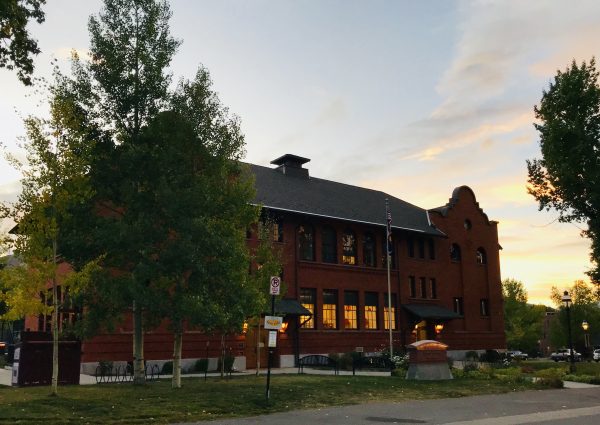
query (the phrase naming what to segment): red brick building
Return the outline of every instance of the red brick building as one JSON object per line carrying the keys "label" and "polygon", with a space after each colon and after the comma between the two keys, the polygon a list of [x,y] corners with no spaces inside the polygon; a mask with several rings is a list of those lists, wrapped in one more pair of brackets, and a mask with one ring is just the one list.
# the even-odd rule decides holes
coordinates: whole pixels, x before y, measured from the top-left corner
{"label": "red brick building", "polygon": [[[271,162],[277,167],[249,166],[256,180],[256,202],[277,226],[276,241],[283,251],[283,277],[287,290],[277,308],[288,325],[286,332],[280,333],[275,358],[276,366],[293,366],[298,355],[340,353],[361,350],[374,353],[389,344],[387,281],[385,203],[387,198],[392,218],[391,307],[394,346],[400,347],[420,339],[437,339],[449,345],[449,353],[459,357],[464,350],[505,349],[497,223],[490,220],[479,206],[472,190],[466,186],[455,188],[448,204],[428,211],[382,192],[312,177],[303,165],[310,160],[292,155],[285,155]],[[91,367],[101,360],[132,360],[131,323],[125,323],[112,334],[101,335],[83,343],[83,362]],[[259,351],[263,367],[266,363],[266,350],[256,348],[266,342],[264,329],[257,342],[257,331],[252,325],[246,334],[227,338],[226,344],[237,359],[237,368],[256,367]],[[221,337],[211,337],[199,331],[186,332],[183,341],[183,357],[189,359],[219,356]],[[167,360],[171,358],[173,338],[164,328],[145,334],[145,360]],[[258,237],[250,231],[247,244],[254,246]],[[36,328],[32,322],[27,327]]]}

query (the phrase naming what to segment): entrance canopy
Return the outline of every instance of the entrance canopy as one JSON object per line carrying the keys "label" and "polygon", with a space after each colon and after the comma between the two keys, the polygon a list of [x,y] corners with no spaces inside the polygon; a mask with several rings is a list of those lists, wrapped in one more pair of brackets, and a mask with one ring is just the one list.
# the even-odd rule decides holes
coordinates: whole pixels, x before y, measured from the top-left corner
{"label": "entrance canopy", "polygon": [[427,304],[403,304],[402,307],[408,312],[414,316],[422,320],[431,320],[446,321],[463,317],[455,312],[446,308],[437,305]]}
{"label": "entrance canopy", "polygon": [[297,300],[293,299],[280,299],[275,302],[275,312],[279,314],[291,316],[312,316],[311,312],[300,304]]}

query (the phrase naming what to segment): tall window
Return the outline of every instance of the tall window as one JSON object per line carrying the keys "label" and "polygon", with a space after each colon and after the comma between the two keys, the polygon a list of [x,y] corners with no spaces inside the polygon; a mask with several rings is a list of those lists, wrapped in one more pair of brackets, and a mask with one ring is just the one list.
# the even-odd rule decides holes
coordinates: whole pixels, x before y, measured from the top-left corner
{"label": "tall window", "polygon": [[345,329],[358,329],[358,293],[353,291],[344,291],[344,325]]}
{"label": "tall window", "polygon": [[315,329],[315,314],[316,294],[316,290],[309,288],[300,288],[300,301],[301,305],[311,312],[313,316],[300,316],[300,323],[302,324],[302,328],[311,329]]}
{"label": "tall window", "polygon": [[426,278],[421,276],[419,284],[420,292],[420,297],[423,298],[427,298],[427,291]]}
{"label": "tall window", "polygon": [[437,299],[437,283],[435,278],[431,278],[430,281],[430,294],[432,299]]}
{"label": "tall window", "polygon": [[461,250],[459,245],[454,243],[452,243],[450,249],[450,258],[452,262],[459,262],[461,259]]}
{"label": "tall window", "polygon": [[481,299],[480,302],[480,312],[481,316],[485,316],[486,317],[490,315],[489,308],[489,300],[487,299]]}
{"label": "tall window", "polygon": [[274,217],[266,215],[262,215],[258,223],[257,231],[259,239],[263,239],[268,238],[271,240],[278,242],[283,242],[283,220],[279,217]]}
{"label": "tall window", "polygon": [[407,248],[408,256],[412,258],[415,256],[414,245],[414,241],[412,237],[409,237],[407,240]]}
{"label": "tall window", "polygon": [[455,297],[453,300],[453,302],[454,312],[460,315],[464,315],[463,304],[463,298],[461,297]]}
{"label": "tall window", "polygon": [[436,256],[435,249],[435,243],[433,238],[430,238],[429,240],[428,238],[429,257],[430,260],[435,260]]}
{"label": "tall window", "polygon": [[337,329],[337,290],[323,290],[323,327],[326,329]]}
{"label": "tall window", "polygon": [[375,238],[373,234],[369,232],[370,233],[365,233],[364,237],[363,246],[363,251],[364,263],[366,266],[375,267],[376,265],[376,257]]}
{"label": "tall window", "polygon": [[314,261],[314,232],[312,226],[308,225],[300,225],[298,228],[298,233],[299,255],[301,260]]}
{"label": "tall window", "polygon": [[352,265],[357,264],[356,257],[356,238],[354,233],[350,230],[346,230],[343,235],[342,239],[342,243],[343,251],[342,260],[343,264]]}
{"label": "tall window", "polygon": [[396,330],[396,295],[391,293],[391,312],[388,305],[388,295],[386,292],[384,295],[385,299],[384,306],[384,329],[389,331],[389,322],[390,318],[388,314],[391,314],[391,318],[392,330]]}
{"label": "tall window", "polygon": [[337,263],[337,238],[335,229],[329,226],[325,226],[322,230],[322,261],[326,263]]}
{"label": "tall window", "polygon": [[425,241],[423,238],[419,238],[417,239],[418,247],[418,254],[420,259],[424,259],[425,257]]}
{"label": "tall window", "polygon": [[480,248],[477,249],[476,254],[476,260],[477,264],[487,264],[487,258],[486,253],[484,249],[480,247]]}
{"label": "tall window", "polygon": [[364,329],[378,329],[377,322],[378,298],[378,293],[372,292],[365,292],[364,322]]}
{"label": "tall window", "polygon": [[416,280],[414,276],[409,276],[409,294],[410,298],[416,298]]}

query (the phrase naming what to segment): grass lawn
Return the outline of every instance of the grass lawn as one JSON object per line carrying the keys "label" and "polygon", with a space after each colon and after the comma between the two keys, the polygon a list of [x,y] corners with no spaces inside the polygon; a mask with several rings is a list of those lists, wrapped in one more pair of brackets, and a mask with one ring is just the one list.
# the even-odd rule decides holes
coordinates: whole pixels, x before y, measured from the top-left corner
{"label": "grass lawn", "polygon": [[134,387],[130,384],[108,384],[85,386],[69,386],[59,388],[60,397],[49,397],[49,387],[12,388],[0,386],[0,423],[28,424],[131,424],[162,423],[208,420],[220,418],[258,415],[271,412],[370,402],[469,396],[479,394],[499,393],[537,388],[532,383],[495,380],[478,380],[466,378],[438,382],[410,381],[394,377],[291,375],[273,375],[271,381],[271,401],[267,404],[265,400],[266,377],[245,376],[222,380],[215,378],[206,381],[196,378],[183,379],[183,389],[171,390],[169,379],[149,384],[143,387]]}

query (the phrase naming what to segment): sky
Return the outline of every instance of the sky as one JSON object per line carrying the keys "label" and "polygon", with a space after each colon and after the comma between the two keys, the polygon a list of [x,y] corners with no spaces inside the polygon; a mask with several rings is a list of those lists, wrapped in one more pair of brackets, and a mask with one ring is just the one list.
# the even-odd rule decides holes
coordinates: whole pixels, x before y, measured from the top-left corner
{"label": "sky", "polygon": [[[589,242],[580,236],[582,224],[557,223],[557,212],[539,212],[534,198],[526,193],[526,160],[540,157],[533,109],[559,69],[564,71],[574,58],[578,62],[600,56],[600,1],[588,1],[475,1],[231,0],[172,0],[171,33],[183,42],[170,67],[174,80],[193,77],[200,64],[208,68],[221,101],[241,120],[246,140],[246,161],[267,166],[271,160],[287,152],[309,158],[310,175],[379,190],[427,209],[446,204],[454,188],[465,184],[474,190],[477,200],[490,219],[498,221],[502,278],[516,278],[525,284],[531,302],[549,303],[550,286],[565,288],[578,279],[588,280],[584,272],[589,268]],[[36,58],[36,76],[50,78],[53,58],[63,70],[68,71],[70,52],[74,49],[84,55],[88,48],[87,20],[101,9],[101,0],[48,0],[45,24],[29,26],[43,53]],[[42,92],[20,85],[14,73],[0,68],[0,141],[6,150],[22,158],[19,141],[24,135],[22,120],[27,115],[45,116],[47,109]],[[0,159],[0,200],[14,200],[19,192],[19,174]]]}

